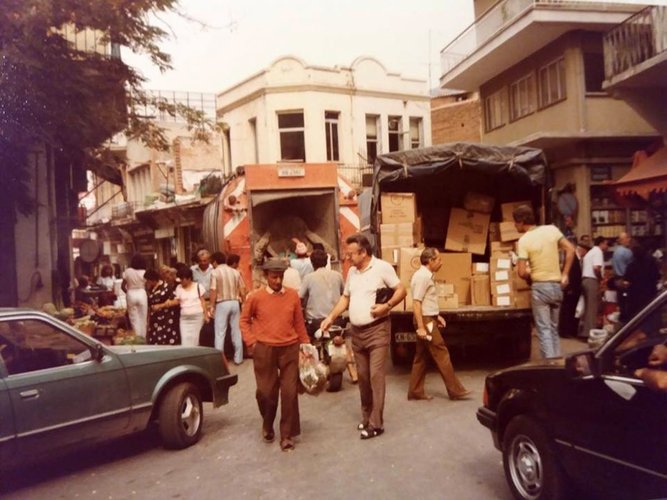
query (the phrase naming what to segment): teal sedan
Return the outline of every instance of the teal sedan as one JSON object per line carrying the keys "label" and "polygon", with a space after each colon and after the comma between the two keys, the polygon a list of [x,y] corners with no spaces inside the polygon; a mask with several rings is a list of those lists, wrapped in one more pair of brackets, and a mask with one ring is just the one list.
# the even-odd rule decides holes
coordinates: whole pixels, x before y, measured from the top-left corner
{"label": "teal sedan", "polygon": [[203,402],[207,401],[218,407],[228,402],[229,388],[237,383],[237,375],[230,373],[219,351],[211,348],[171,346],[106,346],[79,332],[68,325],[46,314],[32,310],[0,309],[0,467],[20,465],[40,457],[49,456],[143,430],[152,422],[156,422],[165,447],[179,449],[193,445],[200,439],[203,425]]}

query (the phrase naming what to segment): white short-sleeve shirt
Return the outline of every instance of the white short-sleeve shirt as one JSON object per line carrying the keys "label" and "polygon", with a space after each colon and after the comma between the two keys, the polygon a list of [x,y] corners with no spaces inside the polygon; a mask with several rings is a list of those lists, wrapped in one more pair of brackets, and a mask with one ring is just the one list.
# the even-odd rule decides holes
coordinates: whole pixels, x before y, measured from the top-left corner
{"label": "white short-sleeve shirt", "polygon": [[597,279],[597,276],[595,274],[594,269],[597,265],[604,269],[604,257],[603,252],[599,246],[595,246],[587,252],[583,259],[582,272],[582,278],[592,278]]}
{"label": "white short-sleeve shirt", "polygon": [[180,300],[181,314],[188,315],[196,315],[204,312],[201,303],[201,299],[205,292],[204,287],[196,282],[193,282],[193,285],[187,290],[180,285],[177,286],[174,293],[176,298]]}
{"label": "white short-sleeve shirt", "polygon": [[145,270],[138,270],[130,267],[125,270],[123,274],[123,278],[126,281],[128,290],[139,289],[144,289],[146,283],[144,278]]}
{"label": "white short-sleeve shirt", "polygon": [[377,289],[386,287],[395,288],[401,282],[391,264],[373,256],[367,267],[363,271],[359,271],[355,266],[351,267],[348,274],[343,294],[350,298],[349,309],[349,317],[352,325],[361,326],[368,324],[376,320],[371,314],[371,308],[376,302],[376,293]]}

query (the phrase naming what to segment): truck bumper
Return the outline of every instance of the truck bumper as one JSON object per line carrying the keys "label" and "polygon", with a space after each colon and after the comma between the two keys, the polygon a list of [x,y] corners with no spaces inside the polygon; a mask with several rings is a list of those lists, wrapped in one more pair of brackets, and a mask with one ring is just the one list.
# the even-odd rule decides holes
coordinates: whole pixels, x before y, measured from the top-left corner
{"label": "truck bumper", "polygon": [[492,435],[494,445],[499,451],[501,448],[498,434],[497,423],[497,417],[496,413],[485,407],[480,407],[477,411],[476,415],[479,422],[490,430]]}

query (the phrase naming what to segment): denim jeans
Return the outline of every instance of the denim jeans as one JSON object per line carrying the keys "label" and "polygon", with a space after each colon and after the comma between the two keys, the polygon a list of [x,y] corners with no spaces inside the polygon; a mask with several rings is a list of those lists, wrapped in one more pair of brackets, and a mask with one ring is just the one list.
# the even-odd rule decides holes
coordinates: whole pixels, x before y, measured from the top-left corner
{"label": "denim jeans", "polygon": [[531,289],[532,309],[536,327],[539,342],[540,352],[543,358],[560,357],[560,345],[558,331],[558,325],[559,311],[563,297],[563,293],[559,283],[555,282],[533,282]]}
{"label": "denim jeans", "polygon": [[215,348],[224,352],[225,338],[228,326],[231,328],[231,337],[234,348],[234,362],[240,364],[243,360],[243,346],[240,328],[240,305],[238,301],[234,300],[228,300],[216,303],[215,314]]}

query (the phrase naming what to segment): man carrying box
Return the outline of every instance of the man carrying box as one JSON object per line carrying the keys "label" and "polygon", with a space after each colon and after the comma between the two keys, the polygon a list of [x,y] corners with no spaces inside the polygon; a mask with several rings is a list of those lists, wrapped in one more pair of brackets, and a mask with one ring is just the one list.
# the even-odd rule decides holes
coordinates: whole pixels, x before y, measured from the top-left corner
{"label": "man carrying box", "polygon": [[413,276],[411,280],[411,288],[413,300],[414,320],[417,336],[416,350],[411,373],[408,394],[408,400],[431,400],[433,396],[427,395],[424,391],[424,385],[427,363],[427,352],[429,352],[434,360],[444,382],[449,396],[451,400],[464,399],[470,394],[455,375],[448,351],[440,331],[446,324],[444,318],[439,315],[438,298],[433,275],[439,270],[442,265],[440,254],[436,248],[425,248],[421,254],[420,259],[421,267]]}
{"label": "man carrying box", "polygon": [[[518,276],[531,281],[531,303],[542,357],[547,358],[560,356],[560,345],[558,333],[559,310],[563,297],[563,290],[569,283],[569,273],[575,254],[574,246],[567,240],[559,229],[553,225],[537,226],[532,208],[523,204],[513,211],[514,224],[518,232],[524,233],[518,241]],[[562,272],[559,261],[559,250],[565,251],[565,259]]]}

